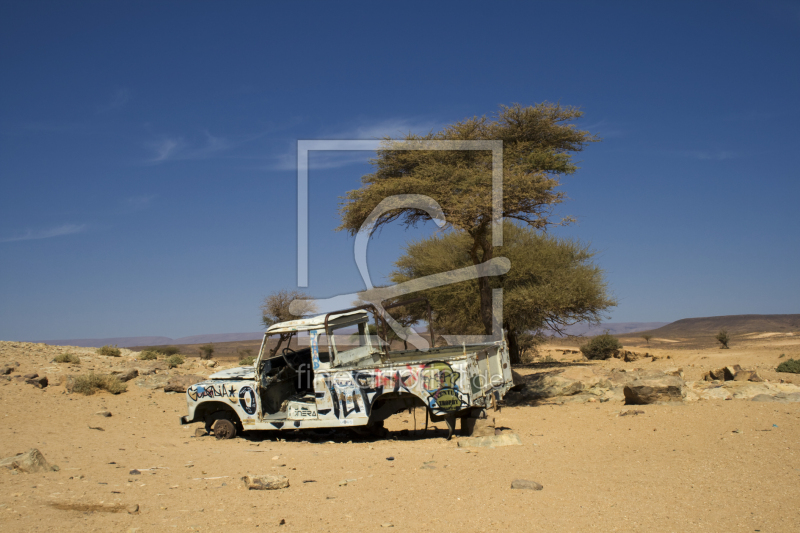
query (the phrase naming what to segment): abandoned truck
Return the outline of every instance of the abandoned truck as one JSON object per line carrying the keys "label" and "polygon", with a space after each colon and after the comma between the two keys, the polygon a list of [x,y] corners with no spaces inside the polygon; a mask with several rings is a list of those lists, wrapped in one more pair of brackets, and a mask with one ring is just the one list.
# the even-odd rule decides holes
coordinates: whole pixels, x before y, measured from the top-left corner
{"label": "abandoned truck", "polygon": [[[188,415],[181,417],[181,424],[200,422],[218,438],[234,438],[239,432],[251,430],[290,430],[308,428],[351,428],[360,433],[384,434],[383,421],[395,413],[418,406],[426,408],[433,422],[445,421],[449,430],[448,439],[452,436],[457,418],[462,419],[462,429],[469,428],[469,420],[483,416],[486,408],[494,407],[513,385],[506,339],[491,343],[437,347],[425,351],[415,350],[390,351],[378,338],[369,334],[369,314],[360,307],[308,318],[274,324],[266,331],[253,366],[234,368],[215,373],[207,380],[190,386],[187,390]],[[286,347],[279,352],[268,349],[270,336],[281,335],[290,342],[293,335],[308,346],[303,348],[297,343],[297,350]]]}

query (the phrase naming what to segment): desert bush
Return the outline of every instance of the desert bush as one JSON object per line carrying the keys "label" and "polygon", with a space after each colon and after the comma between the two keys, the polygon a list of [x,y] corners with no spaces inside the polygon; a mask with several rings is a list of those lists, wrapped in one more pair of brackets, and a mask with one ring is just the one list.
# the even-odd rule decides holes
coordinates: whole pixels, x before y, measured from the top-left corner
{"label": "desert bush", "polygon": [[721,345],[720,349],[727,349],[729,348],[728,344],[730,339],[726,329],[721,329],[718,333],[715,338]]}
{"label": "desert bush", "polygon": [[169,368],[174,368],[184,363],[185,362],[183,357],[177,354],[176,354],[167,358],[165,362],[166,362]]}
{"label": "desert bush", "polygon": [[150,360],[154,360],[158,359],[159,352],[152,350],[146,350],[141,352],[138,358],[140,360],[146,361]]}
{"label": "desert bush", "polygon": [[170,346],[155,345],[157,346],[145,346],[141,347],[141,352],[150,351],[155,352],[166,357],[180,353],[180,348],[176,346],[168,345]]}
{"label": "desert bush", "polygon": [[249,355],[248,356],[242,357],[238,363],[242,366],[251,366],[254,364],[255,360],[255,356]]}
{"label": "desert bush", "polygon": [[67,387],[70,392],[80,393],[86,395],[94,394],[98,390],[105,390],[113,394],[118,394],[127,391],[127,384],[121,381],[116,376],[104,375],[100,375],[91,372],[88,374],[72,377],[68,382]]}
{"label": "desert bush", "polygon": [[76,355],[71,353],[65,353],[56,356],[53,361],[57,363],[70,363],[79,364],[81,359]]}
{"label": "desert bush", "polygon": [[800,374],[800,359],[797,360],[793,359],[788,359],[780,364],[777,368],[777,372],[791,373],[795,373]]}
{"label": "desert bush", "polygon": [[545,363],[555,363],[560,362],[548,354],[547,356],[546,356],[540,360],[540,362]]}
{"label": "desert bush", "polygon": [[120,357],[121,353],[120,349],[115,345],[105,345],[102,347],[97,349],[97,354],[102,355],[116,357]]}
{"label": "desert bush", "polygon": [[611,358],[614,354],[624,347],[617,338],[611,335],[607,332],[594,338],[579,348],[587,359],[594,360]]}
{"label": "desert bush", "polygon": [[207,344],[199,347],[200,353],[200,359],[207,360],[211,359],[214,352],[214,348],[213,344]]}
{"label": "desert bush", "polygon": [[785,357],[785,354],[783,353],[781,354],[780,354],[779,358],[781,358]]}

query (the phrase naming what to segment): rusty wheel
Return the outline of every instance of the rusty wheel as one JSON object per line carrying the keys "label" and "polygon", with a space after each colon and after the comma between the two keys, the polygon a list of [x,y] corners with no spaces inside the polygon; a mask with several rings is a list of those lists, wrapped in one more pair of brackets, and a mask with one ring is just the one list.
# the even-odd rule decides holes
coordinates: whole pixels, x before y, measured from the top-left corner
{"label": "rusty wheel", "polygon": [[230,420],[224,419],[217,419],[214,423],[212,428],[216,439],[231,439],[235,437],[237,432],[235,426]]}

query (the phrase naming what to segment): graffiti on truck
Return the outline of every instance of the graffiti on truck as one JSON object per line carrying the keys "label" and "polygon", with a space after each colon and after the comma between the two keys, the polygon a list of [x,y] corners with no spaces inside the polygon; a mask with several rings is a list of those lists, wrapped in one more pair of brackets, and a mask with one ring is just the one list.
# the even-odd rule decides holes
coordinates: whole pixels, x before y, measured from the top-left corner
{"label": "graffiti on truck", "polygon": [[375,401],[385,393],[408,393],[419,397],[437,414],[445,414],[458,411],[469,406],[469,396],[460,390],[459,385],[460,372],[455,371],[449,363],[439,361],[421,365],[406,365],[400,368],[337,372],[325,375],[324,380],[325,393],[317,393],[318,401],[327,405],[318,412],[323,416],[332,411],[335,418],[342,420],[352,417],[369,417]]}
{"label": "graffiti on truck", "polygon": [[237,390],[234,386],[204,384],[191,385],[187,390],[187,394],[194,402],[205,398],[227,398],[231,403],[235,403],[238,401]]}
{"label": "graffiti on truck", "polygon": [[450,413],[461,410],[469,405],[469,396],[459,390],[458,382],[461,374],[455,371],[447,362],[439,361],[424,365],[420,373],[422,388],[427,395],[428,405],[432,411],[439,413],[443,412]]}

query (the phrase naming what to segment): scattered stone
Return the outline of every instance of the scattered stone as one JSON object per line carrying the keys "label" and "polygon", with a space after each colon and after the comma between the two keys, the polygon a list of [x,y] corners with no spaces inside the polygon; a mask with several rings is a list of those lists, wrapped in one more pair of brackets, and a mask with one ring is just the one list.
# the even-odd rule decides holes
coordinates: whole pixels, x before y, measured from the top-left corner
{"label": "scattered stone", "polygon": [[633,362],[641,358],[641,356],[637,353],[628,351],[624,351],[621,355],[622,355],[622,359],[626,362]]}
{"label": "scattered stone", "polygon": [[275,490],[289,487],[289,479],[285,476],[261,475],[256,476],[246,475],[241,478],[245,485],[250,490]]}
{"label": "scattered stone", "polygon": [[185,393],[189,386],[199,382],[204,381],[204,377],[193,375],[182,375],[178,376],[171,376],[164,386],[164,392],[174,392]]}
{"label": "scattered stone", "polygon": [[382,526],[381,527],[391,528],[395,526],[391,523],[384,523],[380,525]]}
{"label": "scattered stone", "polygon": [[130,514],[139,514],[139,505],[137,504],[133,504],[127,507],[127,512]]}
{"label": "scattered stone", "polygon": [[121,381],[127,382],[139,376],[139,370],[135,369],[130,369],[125,371],[113,374]]}
{"label": "scattered stone", "polygon": [[393,461],[396,459],[392,456],[386,458],[387,461]]}
{"label": "scattered stone", "polygon": [[708,400],[730,400],[734,397],[730,390],[725,389],[721,387],[699,391],[698,395],[701,399]]}
{"label": "scattered stone", "polygon": [[640,414],[645,414],[645,411],[639,410],[626,410],[628,411],[624,411],[619,414],[620,417],[625,416],[636,416]]}
{"label": "scattered stone", "polygon": [[776,398],[770,395],[766,394],[759,394],[751,398],[751,401],[760,402],[772,402],[776,401]]}
{"label": "scattered stone", "polygon": [[743,370],[740,365],[736,365],[728,366],[706,372],[703,376],[703,381],[763,381],[755,371],[751,371]]}
{"label": "scattered stone", "polygon": [[458,441],[458,447],[479,447],[492,448],[504,446],[519,445],[523,445],[518,435],[513,433],[503,433],[505,434],[488,436],[464,438]]}
{"label": "scattered stone", "polygon": [[542,490],[543,486],[536,482],[528,480],[519,479],[512,481],[511,489],[530,490]]}
{"label": "scattered stone", "polygon": [[483,419],[475,418],[463,418],[461,421],[462,434],[465,436],[481,437],[479,436],[491,436],[496,434],[495,422],[495,418],[487,418]]}
{"label": "scattered stone", "polygon": [[35,378],[26,378],[25,381],[27,383],[33,385],[38,388],[43,389],[48,386],[48,378],[44,376],[38,378],[38,374],[34,374]]}
{"label": "scattered stone", "polygon": [[734,381],[764,382],[764,380],[758,375],[757,371],[753,370],[741,370],[736,373],[734,377]]}
{"label": "scattered stone", "polygon": [[610,384],[602,369],[590,367],[570,367],[563,370],[559,370],[537,374],[528,377],[525,395],[534,398],[544,398],[575,395],[579,393],[611,388]]}
{"label": "scattered stone", "polygon": [[664,370],[664,374],[675,376],[680,378],[683,379],[684,377],[683,369],[681,368],[676,368],[672,367],[674,368],[669,368]]}
{"label": "scattered stone", "polygon": [[112,415],[112,413],[111,412],[106,410],[107,411],[99,411],[94,414],[97,415],[105,417],[111,417]]}
{"label": "scattered stone", "polygon": [[213,368],[217,366],[217,362],[213,360],[209,360],[205,362],[205,366],[208,368]]}
{"label": "scattered stone", "polygon": [[660,378],[635,380],[624,387],[623,393],[627,404],[639,405],[669,402],[683,401],[685,396],[685,384],[683,380],[678,377],[665,375]]}
{"label": "scattered stone", "polygon": [[14,371],[15,367],[9,366],[7,366],[0,369],[0,375],[8,375],[10,374]]}
{"label": "scattered stone", "polygon": [[38,377],[39,375],[36,373],[33,373],[29,374],[23,375],[23,378],[27,380],[30,379],[34,379]]}
{"label": "scattered stone", "polygon": [[29,451],[0,460],[0,467],[4,467],[10,470],[28,473],[36,473],[41,472],[56,471],[60,470],[58,466],[50,465],[40,451],[32,447]]}
{"label": "scattered stone", "polygon": [[279,525],[285,525],[286,523],[285,519],[281,519],[279,523]]}
{"label": "scattered stone", "polygon": [[140,475],[141,473],[138,469],[134,469],[129,472],[130,475]]}
{"label": "scattered stone", "polygon": [[196,428],[194,436],[197,437],[204,437],[209,435],[209,432],[204,429],[205,428],[200,427]]}

